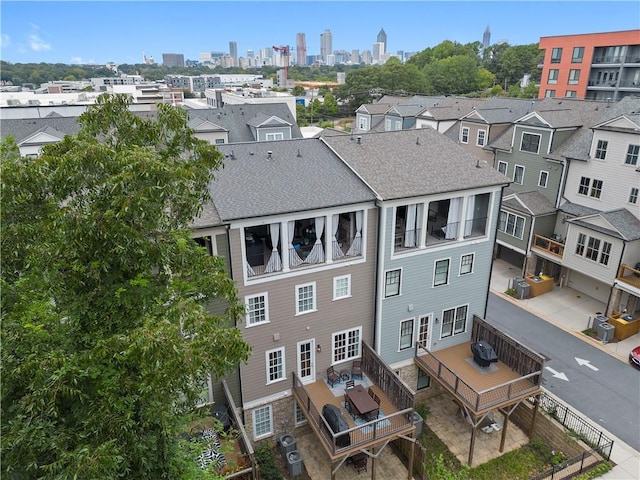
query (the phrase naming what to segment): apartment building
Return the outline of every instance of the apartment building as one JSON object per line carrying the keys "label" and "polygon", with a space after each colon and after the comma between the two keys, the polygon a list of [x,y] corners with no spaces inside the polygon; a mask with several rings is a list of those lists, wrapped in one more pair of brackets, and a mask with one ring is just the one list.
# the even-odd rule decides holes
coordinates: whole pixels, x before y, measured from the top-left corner
{"label": "apartment building", "polygon": [[[582,99],[607,100],[616,101],[627,95],[640,95],[640,30],[540,37],[539,48],[543,51],[544,57],[538,98],[551,97],[570,97]],[[629,15],[638,15],[637,8],[630,4]]]}

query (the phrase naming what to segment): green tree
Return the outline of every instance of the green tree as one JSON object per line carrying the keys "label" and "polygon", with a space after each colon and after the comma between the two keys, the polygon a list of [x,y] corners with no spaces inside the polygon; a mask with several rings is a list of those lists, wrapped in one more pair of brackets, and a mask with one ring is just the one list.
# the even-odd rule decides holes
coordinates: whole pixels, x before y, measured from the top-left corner
{"label": "green tree", "polygon": [[339,86],[333,91],[337,99],[348,104],[351,109],[355,109],[365,103],[371,103],[372,98],[370,92],[375,89],[380,88],[380,67],[372,66],[350,71],[346,76],[345,83]]}
{"label": "green tree", "polygon": [[399,59],[392,57],[381,67],[379,75],[379,87],[388,92],[392,93],[416,94],[425,92],[427,88],[427,83],[424,75],[415,65],[409,64],[403,64]]}
{"label": "green tree", "polygon": [[291,94],[294,96],[305,96],[306,92],[306,91],[303,86],[297,85],[292,89]]}
{"label": "green tree", "polygon": [[475,59],[464,55],[457,55],[433,62],[424,68],[424,73],[427,82],[430,86],[429,91],[436,94],[463,94],[472,92],[476,90],[478,78],[478,68]]}
{"label": "green tree", "polygon": [[324,101],[321,106],[322,110],[323,117],[332,119],[337,117],[339,113],[339,107],[337,102],[333,94],[329,92],[324,97]]}
{"label": "green tree", "polygon": [[[190,412],[209,374],[217,378],[248,358],[249,349],[233,322],[242,311],[235,288],[220,258],[210,256],[192,240],[188,227],[208,197],[207,187],[223,159],[214,147],[192,136],[185,112],[167,105],[159,105],[157,122],[132,115],[126,96],[103,96],[80,117],[81,132],[45,149],[39,158],[21,158],[13,141],[3,141],[0,150],[2,171],[0,236],[2,305],[1,395],[2,473],[12,479],[130,478],[181,479],[195,462],[187,454],[177,434]],[[218,301],[227,306],[221,315],[213,315],[206,307]]]}

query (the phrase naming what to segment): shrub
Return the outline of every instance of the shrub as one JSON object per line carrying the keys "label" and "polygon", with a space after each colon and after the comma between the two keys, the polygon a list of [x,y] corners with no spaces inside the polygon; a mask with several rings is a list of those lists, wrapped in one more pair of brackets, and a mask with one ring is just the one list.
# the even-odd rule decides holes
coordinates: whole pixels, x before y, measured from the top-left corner
{"label": "shrub", "polygon": [[600,477],[612,469],[612,464],[608,461],[604,461],[595,467],[590,470],[579,475],[573,478],[575,480],[589,480]]}
{"label": "shrub", "polygon": [[267,440],[256,445],[255,452],[255,457],[260,469],[261,477],[266,480],[281,480],[283,479],[277,463],[274,456],[272,445]]}

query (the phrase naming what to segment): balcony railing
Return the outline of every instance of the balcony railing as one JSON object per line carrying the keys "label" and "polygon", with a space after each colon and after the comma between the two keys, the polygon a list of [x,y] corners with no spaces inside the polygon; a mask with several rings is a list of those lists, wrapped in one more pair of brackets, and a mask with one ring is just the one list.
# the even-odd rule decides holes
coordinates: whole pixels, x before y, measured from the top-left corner
{"label": "balcony railing", "polygon": [[414,395],[405,385],[398,376],[378,355],[367,343],[362,342],[362,368],[364,372],[375,384],[379,386],[399,411],[414,407]]}
{"label": "balcony railing", "polygon": [[242,455],[246,457],[250,465],[246,468],[231,474],[225,477],[226,479],[247,480],[253,480],[257,479],[258,466],[255,457],[254,450],[248,435],[244,427],[232,396],[225,380],[223,378],[222,384],[225,397],[236,429],[239,431],[238,440]]}
{"label": "balcony railing", "polygon": [[618,64],[624,61],[631,61],[630,59],[628,60],[623,56],[619,55],[615,56],[611,55],[604,56],[594,57],[592,63],[595,64]]}
{"label": "balcony railing", "polygon": [[542,369],[544,360],[541,356],[530,350],[488,324],[478,317],[474,316],[472,336],[472,341],[484,341],[492,345],[500,361],[521,377],[493,386],[482,391],[478,391],[462,378],[452,369],[439,360],[437,356],[426,349],[425,345],[420,343],[416,344],[416,353],[415,357],[417,364],[442,384],[451,390],[458,400],[475,412],[486,411],[498,405],[504,405],[513,400],[534,394],[540,387],[542,380]]}
{"label": "balcony railing", "polygon": [[551,255],[555,257],[562,258],[563,256],[565,246],[564,243],[552,239],[538,234],[534,234],[533,244],[532,247],[538,250],[543,250]]}
{"label": "balcony railing", "polygon": [[636,265],[636,269],[630,266],[625,264],[621,264],[617,276],[617,280],[621,281],[634,287],[640,289],[640,270],[638,269],[639,265]]}
{"label": "balcony railing", "polygon": [[468,238],[480,236],[485,236],[486,232],[487,217],[479,217],[481,218],[476,218],[465,221],[464,238]]}
{"label": "balcony railing", "polygon": [[404,230],[400,232],[395,234],[394,245],[394,251],[396,252],[406,250],[410,250],[418,248],[420,241],[421,233],[421,229],[416,229],[414,230]]}

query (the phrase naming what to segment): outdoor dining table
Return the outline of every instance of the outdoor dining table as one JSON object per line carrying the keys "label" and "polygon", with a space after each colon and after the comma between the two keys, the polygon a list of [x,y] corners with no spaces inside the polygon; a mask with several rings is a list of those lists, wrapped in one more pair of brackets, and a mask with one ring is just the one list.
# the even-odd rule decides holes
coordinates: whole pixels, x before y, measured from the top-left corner
{"label": "outdoor dining table", "polygon": [[348,401],[352,410],[355,415],[365,417],[372,412],[380,407],[368,393],[366,389],[361,385],[359,384],[345,391]]}

